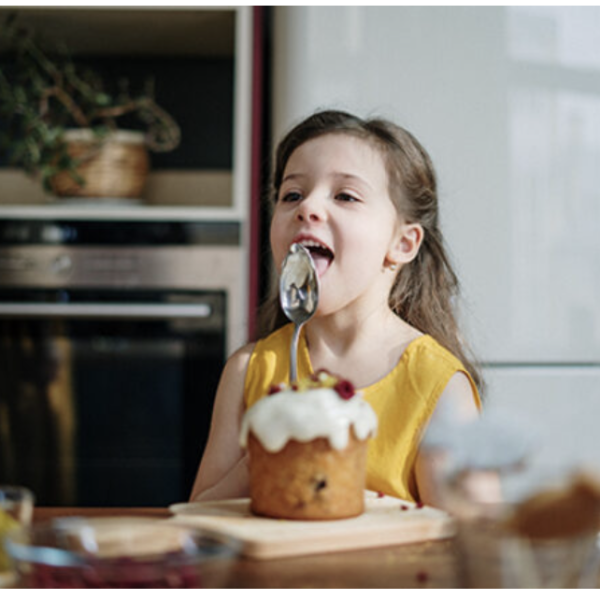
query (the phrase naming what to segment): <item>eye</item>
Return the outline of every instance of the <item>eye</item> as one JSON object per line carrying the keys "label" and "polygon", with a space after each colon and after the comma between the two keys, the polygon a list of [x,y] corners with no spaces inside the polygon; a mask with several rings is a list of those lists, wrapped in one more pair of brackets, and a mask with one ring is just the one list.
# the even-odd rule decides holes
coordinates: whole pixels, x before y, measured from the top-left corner
{"label": "eye", "polygon": [[348,193],[342,192],[343,193],[338,193],[336,196],[336,200],[339,200],[343,202],[360,202],[360,200],[354,196]]}
{"label": "eye", "polygon": [[290,191],[292,192],[287,192],[282,194],[280,197],[280,201],[283,202],[294,202],[302,199],[302,195],[298,192],[296,192]]}

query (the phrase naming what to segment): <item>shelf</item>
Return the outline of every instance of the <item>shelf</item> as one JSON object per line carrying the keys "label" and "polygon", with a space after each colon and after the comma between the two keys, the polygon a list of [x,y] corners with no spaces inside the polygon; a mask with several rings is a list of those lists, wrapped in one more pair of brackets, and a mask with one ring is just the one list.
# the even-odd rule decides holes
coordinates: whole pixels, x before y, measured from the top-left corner
{"label": "shelf", "polygon": [[111,56],[172,56],[233,57],[235,49],[235,22],[236,14],[235,9],[200,7],[195,8],[179,7],[99,7],[34,7],[0,8],[0,19],[4,21],[5,15],[17,11],[20,23],[41,33],[50,40],[62,40],[74,55]]}
{"label": "shelf", "polygon": [[[32,181],[16,168],[0,165],[0,218],[29,218],[156,220],[164,218],[177,220],[222,219],[246,220],[248,216],[250,114],[252,9],[243,7],[184,7],[178,6],[114,7],[0,7],[0,23],[9,13],[17,12],[19,21],[23,26],[32,28],[49,41],[58,40],[64,42],[74,56],[109,60],[108,65],[121,59],[131,67],[154,65],[163,69],[173,65],[183,73],[176,76],[185,83],[183,90],[169,84],[166,88],[173,97],[165,97],[164,104],[179,117],[184,134],[181,146],[167,157],[172,162],[166,162],[162,156],[152,154],[152,165],[144,195],[144,203],[139,206],[60,206],[45,195],[39,183]],[[196,88],[204,75],[210,86],[204,85],[204,96]],[[198,72],[198,64],[207,71]],[[0,55],[7,50],[0,45]]]}
{"label": "shelf", "polygon": [[[0,23],[10,12],[17,12],[20,25],[32,28],[45,39],[64,42],[74,56],[108,61],[106,68],[123,59],[130,69],[148,68],[163,69],[159,74],[169,83],[164,70],[176,71],[179,82],[193,77],[182,89],[173,85],[166,86],[171,96],[165,95],[164,103],[178,118],[184,132],[181,146],[166,157],[154,154],[142,205],[134,207],[59,206],[42,191],[40,184],[29,179],[19,170],[4,164],[0,166],[0,218],[50,218],[133,219],[154,220],[164,218],[174,219],[221,218],[248,219],[248,199],[251,67],[251,9],[230,6],[224,7],[151,7],[0,7]],[[207,77],[204,96],[196,90],[203,77]],[[0,46],[0,55],[7,49]]]}
{"label": "shelf", "polygon": [[194,207],[173,207],[120,204],[108,201],[103,205],[100,199],[96,205],[86,202],[79,205],[72,204],[66,205],[0,205],[0,219],[38,220],[94,220],[127,221],[182,221],[244,222],[245,216],[230,208]]}
{"label": "shelf", "polygon": [[[83,198],[79,203],[70,199],[54,198],[44,193],[41,183],[25,175],[22,171],[12,168],[2,168],[0,172],[0,218],[5,217],[15,218],[25,214],[29,218],[53,217],[58,214],[68,217],[71,213],[89,218],[110,218],[110,211],[115,213],[116,218],[140,218],[141,214],[148,211],[153,220],[164,214],[182,215],[185,220],[188,214],[204,213],[211,214],[237,214],[235,208],[232,175],[231,171],[162,171],[150,172],[143,200],[113,202],[98,200],[94,202]],[[239,202],[239,211],[243,210],[245,203]],[[17,201],[7,201],[7,199],[21,199]],[[130,211],[133,217],[126,217]]]}

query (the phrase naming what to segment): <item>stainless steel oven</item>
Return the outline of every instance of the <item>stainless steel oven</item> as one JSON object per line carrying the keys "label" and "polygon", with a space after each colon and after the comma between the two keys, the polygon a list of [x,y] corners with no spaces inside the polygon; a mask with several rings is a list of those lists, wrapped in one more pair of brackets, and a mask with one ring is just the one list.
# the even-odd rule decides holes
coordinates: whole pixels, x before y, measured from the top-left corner
{"label": "stainless steel oven", "polygon": [[0,221],[0,481],[26,485],[35,492],[39,504],[93,506],[164,505],[187,498],[207,435],[217,382],[226,354],[228,292],[214,286],[212,252],[239,244],[239,234],[236,223],[181,224],[67,222],[63,223]]}

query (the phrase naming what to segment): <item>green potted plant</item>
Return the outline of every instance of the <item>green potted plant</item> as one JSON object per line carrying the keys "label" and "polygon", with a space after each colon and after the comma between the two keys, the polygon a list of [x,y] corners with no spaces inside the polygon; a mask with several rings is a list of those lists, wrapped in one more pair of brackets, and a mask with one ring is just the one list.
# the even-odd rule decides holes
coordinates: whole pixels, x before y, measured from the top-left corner
{"label": "green potted plant", "polygon": [[[173,117],[155,102],[151,83],[140,94],[131,94],[128,82],[123,81],[116,92],[111,91],[99,75],[91,69],[75,63],[65,48],[50,53],[42,45],[34,33],[21,27],[14,13],[5,20],[0,30],[0,41],[7,50],[6,58],[0,66],[0,118],[3,122],[0,144],[7,152],[9,163],[40,179],[45,190],[59,196],[111,197],[140,198],[149,166],[147,150],[162,152],[173,150],[180,143],[180,130]],[[119,123],[126,115],[130,121],[134,116],[142,129],[135,132],[121,130]]]}

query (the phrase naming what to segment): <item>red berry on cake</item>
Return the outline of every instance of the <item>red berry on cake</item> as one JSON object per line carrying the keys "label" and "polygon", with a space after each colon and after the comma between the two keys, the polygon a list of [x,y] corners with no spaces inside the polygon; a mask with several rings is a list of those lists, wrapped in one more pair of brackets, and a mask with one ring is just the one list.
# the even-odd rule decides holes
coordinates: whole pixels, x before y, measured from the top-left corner
{"label": "red berry on cake", "polygon": [[351,399],[355,394],[355,390],[353,384],[346,380],[340,380],[334,387],[334,389],[342,399],[347,400]]}

